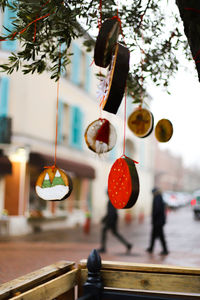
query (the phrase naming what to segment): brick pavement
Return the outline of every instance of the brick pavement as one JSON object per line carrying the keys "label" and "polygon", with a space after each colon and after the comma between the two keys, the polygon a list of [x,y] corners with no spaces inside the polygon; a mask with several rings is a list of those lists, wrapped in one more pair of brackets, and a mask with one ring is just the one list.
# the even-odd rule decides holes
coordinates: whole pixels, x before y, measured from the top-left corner
{"label": "brick pavement", "polygon": [[[65,260],[78,262],[81,258],[87,258],[91,250],[99,247],[100,233],[100,226],[93,226],[89,235],[83,233],[82,227],[78,227],[71,229],[63,229],[33,234],[26,236],[7,238],[1,236],[0,243],[0,283],[5,282],[60,260]],[[107,253],[101,255],[104,260],[124,261],[159,264],[166,264],[184,266],[196,266],[200,267],[200,222],[194,221],[190,206],[176,211],[170,212],[168,216],[168,222],[165,229],[170,251],[169,255],[164,257],[159,255],[161,249],[158,241],[153,255],[144,252],[148,245],[150,230],[150,221],[148,218],[140,225],[136,219],[130,225],[126,225],[122,220],[120,224],[120,232],[135,245],[129,255],[126,255],[124,246],[119,243],[110,233],[108,236]]]}

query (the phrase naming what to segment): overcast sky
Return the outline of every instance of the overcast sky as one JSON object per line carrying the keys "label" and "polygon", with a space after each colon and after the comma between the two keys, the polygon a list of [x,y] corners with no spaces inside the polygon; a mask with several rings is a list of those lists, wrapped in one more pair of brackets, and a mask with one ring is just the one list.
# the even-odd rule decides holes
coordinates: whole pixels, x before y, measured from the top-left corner
{"label": "overcast sky", "polygon": [[176,77],[172,81],[170,86],[171,96],[161,90],[161,88],[153,87],[149,90],[153,99],[151,107],[151,110],[154,115],[156,123],[160,118],[168,118],[173,122],[174,132],[172,139],[167,143],[159,145],[163,149],[168,149],[177,154],[181,154],[186,165],[198,165],[200,168],[200,84],[198,80],[197,74],[194,68],[194,63],[192,62],[185,62],[188,68],[188,71],[181,67]]}

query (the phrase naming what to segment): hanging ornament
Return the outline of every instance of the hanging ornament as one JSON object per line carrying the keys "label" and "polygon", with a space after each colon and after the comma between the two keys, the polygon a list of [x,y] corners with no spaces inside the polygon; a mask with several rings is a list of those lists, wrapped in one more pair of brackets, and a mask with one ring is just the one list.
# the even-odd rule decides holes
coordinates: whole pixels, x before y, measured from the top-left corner
{"label": "hanging ornament", "polygon": [[155,128],[155,135],[156,139],[160,142],[168,142],[171,138],[173,134],[173,127],[172,122],[167,119],[163,119],[159,120]]}
{"label": "hanging ornament", "polygon": [[139,180],[137,171],[133,160],[125,156],[116,160],[111,169],[109,174],[108,181],[108,190],[109,198],[113,206],[118,209],[130,208],[136,203],[139,193]]}
{"label": "hanging ornament", "polygon": [[138,137],[142,138],[146,137],[150,135],[153,129],[154,124],[154,120],[153,115],[149,110],[141,108],[138,108],[129,116],[128,121],[128,125],[131,131]]}
{"label": "hanging ornament", "polygon": [[85,132],[85,140],[88,147],[90,149],[95,152],[99,154],[108,152],[109,151],[115,146],[117,137],[116,131],[113,125],[106,119],[99,118],[90,124],[87,128]]}
{"label": "hanging ornament", "polygon": [[35,189],[37,194],[41,199],[46,200],[50,200],[57,201],[63,200],[69,197],[72,191],[72,181],[70,177],[62,170],[56,167],[50,167],[46,169],[39,175],[39,176],[37,180]]}
{"label": "hanging ornament", "polygon": [[109,19],[105,21],[104,22],[99,31],[95,45],[94,54],[94,61],[97,66],[105,68],[111,63],[113,53],[115,49],[120,31],[120,28],[118,20],[114,19]]}
{"label": "hanging ornament", "polygon": [[116,114],[123,98],[124,93],[126,84],[126,80],[128,75],[129,69],[129,62],[130,54],[128,49],[120,44],[117,44],[113,58],[109,68],[109,71],[105,81],[107,81],[107,85],[108,85],[101,103],[102,109],[111,113]]}

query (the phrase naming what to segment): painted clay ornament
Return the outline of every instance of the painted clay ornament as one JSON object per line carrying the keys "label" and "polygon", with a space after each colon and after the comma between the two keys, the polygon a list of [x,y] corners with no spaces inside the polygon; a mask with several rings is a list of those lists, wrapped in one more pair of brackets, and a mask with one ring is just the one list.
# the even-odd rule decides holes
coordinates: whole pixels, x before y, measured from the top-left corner
{"label": "painted clay ornament", "polygon": [[87,145],[89,149],[99,154],[105,153],[109,151],[114,147],[116,143],[117,137],[116,131],[113,125],[106,119],[99,118],[90,124],[87,128],[85,132],[85,140]]}
{"label": "painted clay ornament", "polygon": [[155,128],[155,135],[156,139],[160,142],[168,142],[171,138],[173,134],[173,126],[171,122],[167,119],[163,119],[159,120]]}
{"label": "painted clay ornament", "polygon": [[105,21],[104,22],[99,31],[95,45],[94,54],[94,61],[97,66],[105,68],[111,63],[113,53],[115,49],[120,31],[120,29],[119,22],[115,19],[109,19]]}
{"label": "painted clay ornament", "polygon": [[62,170],[56,167],[52,168],[51,167],[46,169],[39,175],[39,176],[37,180],[35,189],[37,194],[41,199],[45,200],[58,201],[63,200],[69,197],[72,191],[72,181],[70,177]]}
{"label": "painted clay ornament", "polygon": [[116,114],[123,98],[124,93],[126,84],[126,82],[129,70],[129,65],[130,53],[127,47],[120,45],[122,44],[117,44],[115,50],[115,52],[113,56],[112,61],[109,67],[109,71],[107,76],[108,77],[104,79],[108,82],[107,86],[108,85],[103,98],[101,105],[102,109],[106,111],[111,113]]}
{"label": "painted clay ornament", "polygon": [[142,108],[138,108],[129,116],[128,121],[128,125],[130,130],[138,137],[142,138],[146,137],[150,135],[153,129],[154,124],[154,120],[153,115],[149,110]]}
{"label": "painted clay ornament", "polygon": [[109,198],[113,206],[118,209],[130,208],[136,203],[139,193],[139,180],[137,171],[133,160],[125,156],[116,160],[111,169],[109,174],[108,181],[108,192]]}

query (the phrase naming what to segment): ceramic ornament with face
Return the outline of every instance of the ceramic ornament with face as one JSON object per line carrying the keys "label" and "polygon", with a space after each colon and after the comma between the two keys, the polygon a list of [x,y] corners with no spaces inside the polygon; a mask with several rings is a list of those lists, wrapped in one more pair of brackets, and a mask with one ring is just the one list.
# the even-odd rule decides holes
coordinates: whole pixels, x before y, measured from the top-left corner
{"label": "ceramic ornament with face", "polygon": [[35,189],[37,194],[40,198],[44,200],[57,201],[63,200],[70,196],[70,195],[72,191],[72,182],[70,177],[62,170],[56,167],[54,168],[48,168],[43,171],[39,176],[37,180]]}
{"label": "ceramic ornament with face", "polygon": [[117,137],[116,131],[113,125],[106,119],[101,119],[96,120],[90,124],[87,128],[85,132],[85,140],[88,147],[90,149],[95,152],[99,154],[105,153],[111,150],[115,146]]}

